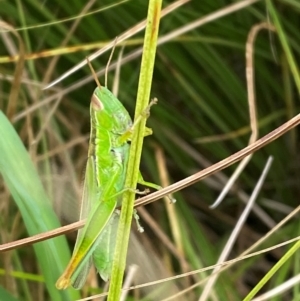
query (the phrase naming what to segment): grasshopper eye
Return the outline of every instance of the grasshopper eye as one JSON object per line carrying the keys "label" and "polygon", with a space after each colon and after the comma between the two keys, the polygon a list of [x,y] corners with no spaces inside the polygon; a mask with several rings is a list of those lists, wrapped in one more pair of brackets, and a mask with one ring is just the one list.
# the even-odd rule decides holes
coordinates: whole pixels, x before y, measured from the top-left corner
{"label": "grasshopper eye", "polygon": [[91,105],[94,110],[99,111],[103,110],[104,109],[104,105],[103,104],[97,95],[94,93],[92,96],[91,101]]}

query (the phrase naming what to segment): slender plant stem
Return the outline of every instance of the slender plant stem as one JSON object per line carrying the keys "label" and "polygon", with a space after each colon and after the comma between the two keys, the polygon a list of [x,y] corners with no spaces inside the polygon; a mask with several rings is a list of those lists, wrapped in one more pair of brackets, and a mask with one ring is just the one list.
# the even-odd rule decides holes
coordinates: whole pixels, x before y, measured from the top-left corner
{"label": "slender plant stem", "polygon": [[259,282],[252,290],[243,300],[244,301],[249,301],[253,299],[253,298],[258,292],[274,275],[283,265],[283,264],[287,262],[287,260],[291,258],[292,254],[293,256],[295,252],[299,250],[300,246],[300,241],[299,241],[295,243],[287,252],[271,269]]}
{"label": "slender plant stem", "polygon": [[[149,0],[147,23],[144,40],[143,54],[142,59],[137,98],[135,114],[135,119],[141,115],[148,105],[150,94],[157,43],[158,32],[161,12],[162,0]],[[126,262],[127,253],[134,203],[135,194],[129,191],[124,193],[124,198],[122,203],[122,207],[120,220],[117,235],[116,245],[112,270],[111,283],[109,290],[108,301],[112,301],[119,300],[120,298],[122,283]],[[125,184],[125,187],[130,187],[135,188],[138,180],[138,175],[146,122],[146,118],[142,118],[135,128],[132,140]]]}
{"label": "slender plant stem", "polygon": [[267,0],[266,2],[268,11],[269,12],[276,29],[282,46],[292,73],[293,74],[293,78],[297,87],[298,91],[299,93],[300,91],[300,78],[299,69],[294,58],[294,56],[291,47],[289,46],[289,42],[280,21],[279,16],[277,13],[275,8],[271,0]]}

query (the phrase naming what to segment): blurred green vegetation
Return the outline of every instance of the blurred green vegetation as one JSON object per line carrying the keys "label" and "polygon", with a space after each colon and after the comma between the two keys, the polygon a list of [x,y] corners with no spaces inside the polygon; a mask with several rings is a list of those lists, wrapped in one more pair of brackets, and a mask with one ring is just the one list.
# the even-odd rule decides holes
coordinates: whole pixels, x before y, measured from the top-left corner
{"label": "blurred green vegetation", "polygon": [[[220,1],[201,1],[193,0],[161,19],[160,37],[187,26],[235,3],[250,3],[242,7],[195,27],[175,36],[158,47],[151,95],[158,98],[158,105],[152,108],[148,124],[155,133],[145,139],[141,169],[145,179],[160,183],[155,153],[158,147],[163,150],[171,183],[178,181],[230,155],[246,146],[251,135],[247,97],[245,49],[248,35],[252,27],[262,22],[273,22],[274,17],[265,1]],[[215,264],[244,207],[241,195],[249,197],[269,155],[275,159],[255,205],[265,216],[252,212],[246,222],[231,254],[231,259],[251,245],[299,205],[299,129],[294,129],[256,153],[238,179],[233,190],[215,211],[208,208],[218,196],[226,181],[236,169],[235,165],[176,194],[175,217],[180,226],[179,240],[182,245],[181,253],[190,266],[186,269],[170,254],[151,229],[145,223],[146,232],[140,240],[147,241],[149,260],[158,254],[168,276]],[[25,68],[14,114],[10,120],[28,150],[62,223],[69,223],[76,220],[77,202],[80,198],[80,190],[87,153],[89,126],[89,101],[96,84],[93,80],[68,92],[68,88],[79,82],[91,73],[87,66],[73,74],[52,89],[45,91],[41,90],[45,83],[55,79],[93,52],[84,50],[55,55],[57,62],[49,77],[45,79],[53,57],[26,60]],[[26,53],[39,53],[43,51],[110,41],[145,18],[147,11],[147,1],[133,0],[81,18],[64,46],[63,42],[77,20],[55,23],[56,21],[78,16],[87,4],[90,12],[112,4],[117,1],[49,1],[0,1],[0,18],[17,29],[25,45]],[[254,66],[257,110],[260,138],[299,113],[299,91],[295,83],[299,80],[291,68],[298,70],[300,53],[299,42],[300,6],[297,0],[272,1],[280,27],[275,27],[284,36],[293,55],[290,61],[277,33],[265,30],[259,32],[256,40]],[[213,293],[218,300],[241,300],[270,268],[284,253],[286,249],[279,249],[240,263],[220,276],[214,287]],[[7,186],[1,185],[1,243],[9,242],[32,234],[18,214],[19,210],[8,193]],[[140,65],[140,56],[122,66],[119,78],[118,97],[133,115]],[[0,284],[19,300],[50,300],[43,284],[21,280],[8,275],[0,277]],[[2,273],[8,269],[37,274],[42,272],[31,247],[24,247],[0,258]],[[16,63],[0,63],[0,107],[5,115],[7,111],[12,79]],[[170,217],[162,200],[145,207],[173,241]],[[273,288],[299,272],[299,254],[266,285],[265,290]],[[263,246],[267,247],[299,235],[299,220],[293,219]],[[0,31],[0,57],[18,54],[18,44],[14,35]],[[127,41],[123,56],[140,47],[143,31]],[[175,282],[179,292],[203,277],[204,273]],[[93,61],[94,69],[101,69],[107,64],[109,52]],[[297,288],[273,300],[297,300],[299,293]],[[196,300],[202,291],[201,285],[185,296],[186,300]],[[112,87],[116,73],[109,72],[108,87]],[[41,103],[37,110],[26,111]],[[175,1],[163,1],[164,7]],[[73,247],[74,236],[70,236],[69,240]],[[65,294],[63,300],[72,300]],[[116,60],[120,47],[114,54]],[[211,142],[203,141],[215,137]]]}

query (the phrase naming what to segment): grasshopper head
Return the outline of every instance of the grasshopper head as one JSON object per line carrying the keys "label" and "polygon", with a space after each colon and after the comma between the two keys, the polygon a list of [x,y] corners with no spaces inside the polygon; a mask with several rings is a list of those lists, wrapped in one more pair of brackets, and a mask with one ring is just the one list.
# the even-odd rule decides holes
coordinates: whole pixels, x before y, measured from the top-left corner
{"label": "grasshopper head", "polygon": [[101,86],[96,88],[93,94],[91,101],[91,116],[94,115],[95,117],[95,123],[100,125],[102,128],[106,128],[111,134],[121,135],[129,129],[132,125],[132,121],[127,111],[121,102],[105,87]]}

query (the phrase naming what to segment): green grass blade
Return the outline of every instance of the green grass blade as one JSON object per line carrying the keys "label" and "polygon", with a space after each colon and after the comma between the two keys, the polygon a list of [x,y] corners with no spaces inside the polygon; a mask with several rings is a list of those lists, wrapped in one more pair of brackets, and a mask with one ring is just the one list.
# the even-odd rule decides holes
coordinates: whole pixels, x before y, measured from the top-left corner
{"label": "green grass blade", "polygon": [[18,301],[18,299],[17,299],[9,293],[1,286],[0,287],[0,300],[11,301]]}
{"label": "green grass blade", "polygon": [[278,33],[279,37],[281,43],[289,65],[292,73],[293,74],[295,83],[298,89],[299,92],[300,90],[300,76],[298,70],[299,70],[295,60],[286,35],[282,26],[278,15],[273,5],[272,1],[268,0],[267,3],[267,7],[269,11],[273,21]]}
{"label": "green grass blade", "polygon": [[[42,184],[26,150],[14,129],[4,114],[0,111],[0,171],[8,188],[12,195],[19,209],[29,235],[41,233],[60,226],[59,222],[44,191]],[[79,297],[78,292],[70,291],[61,292],[56,289],[54,285],[56,280],[62,272],[70,257],[68,246],[64,237],[58,237],[34,245],[34,249],[41,270],[44,277],[46,286],[52,300],[73,300]]]}

